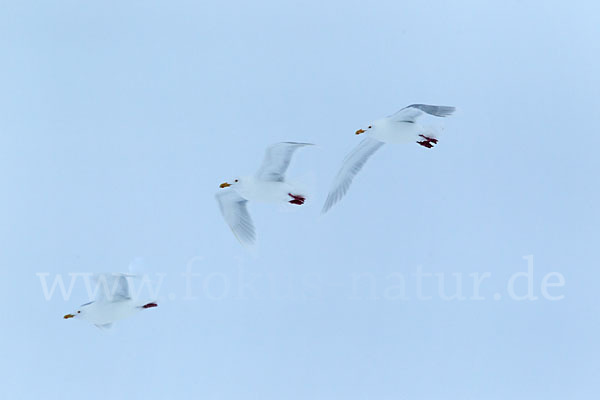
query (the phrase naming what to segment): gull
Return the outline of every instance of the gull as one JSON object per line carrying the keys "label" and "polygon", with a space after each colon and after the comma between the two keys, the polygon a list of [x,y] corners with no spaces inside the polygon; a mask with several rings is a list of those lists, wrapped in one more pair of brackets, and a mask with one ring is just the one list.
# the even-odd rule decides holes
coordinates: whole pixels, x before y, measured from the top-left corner
{"label": "gull", "polygon": [[132,277],[135,275],[118,273],[119,274],[101,274],[96,276],[97,283],[96,290],[96,296],[95,300],[81,305],[77,310],[70,314],[64,315],[64,319],[76,318],[86,320],[91,323],[102,329],[109,329],[115,321],[127,318],[142,310],[159,306],[155,302],[141,303],[131,298],[129,291],[128,277]]}
{"label": "gull", "polygon": [[412,104],[389,116],[377,120],[368,125],[366,129],[360,129],[355,132],[357,136],[364,133],[368,135],[345,159],[340,170],[334,180],[322,211],[326,212],[346,194],[354,178],[369,158],[382,146],[386,143],[406,143],[415,142],[427,148],[431,148],[439,142],[434,133],[429,129],[423,127],[416,122],[421,115],[427,114],[439,117],[445,117],[450,115],[455,111],[455,107],[418,104]]}
{"label": "gull", "polygon": [[225,190],[217,192],[216,196],[222,215],[236,237],[244,245],[253,245],[256,238],[254,226],[247,208],[248,201],[271,203],[288,203],[299,206],[303,205],[307,196],[285,180],[285,173],[289,165],[294,152],[301,147],[314,145],[310,143],[283,142],[268,146],[261,166],[255,175],[236,178],[229,182],[221,183],[220,188]]}

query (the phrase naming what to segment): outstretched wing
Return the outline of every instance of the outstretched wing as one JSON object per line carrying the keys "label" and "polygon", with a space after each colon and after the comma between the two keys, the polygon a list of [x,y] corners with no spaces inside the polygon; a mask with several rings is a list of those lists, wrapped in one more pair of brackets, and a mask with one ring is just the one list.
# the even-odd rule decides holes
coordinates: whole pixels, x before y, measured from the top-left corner
{"label": "outstretched wing", "polygon": [[265,181],[273,181],[280,182],[284,181],[284,175],[290,163],[294,151],[301,147],[312,145],[311,143],[283,142],[274,144],[267,149],[261,166],[256,175],[258,179]]}
{"label": "outstretched wing", "polygon": [[420,104],[413,104],[404,108],[389,117],[398,122],[413,122],[420,116],[424,113],[432,115],[438,117],[445,117],[451,115],[455,111],[455,107],[447,106],[440,106]]}
{"label": "outstretched wing", "polygon": [[255,232],[252,220],[247,210],[247,200],[240,196],[238,193],[231,189],[227,189],[219,192],[215,196],[219,204],[220,210],[225,220],[238,240],[245,245],[252,245],[255,240]]}
{"label": "outstretched wing", "polygon": [[340,170],[335,178],[321,213],[326,212],[346,194],[355,176],[361,169],[371,155],[375,153],[384,143],[368,136],[348,155],[344,161]]}
{"label": "outstretched wing", "polygon": [[131,298],[129,292],[129,287],[126,274],[117,274],[100,274],[95,276],[96,284],[96,301],[103,302],[109,302],[129,300]]}

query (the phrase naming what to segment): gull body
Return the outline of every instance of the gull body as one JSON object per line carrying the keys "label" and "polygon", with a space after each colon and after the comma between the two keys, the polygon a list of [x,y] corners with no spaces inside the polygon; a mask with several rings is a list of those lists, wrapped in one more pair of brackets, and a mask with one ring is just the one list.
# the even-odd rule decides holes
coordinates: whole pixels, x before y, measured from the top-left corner
{"label": "gull body", "polygon": [[369,130],[369,134],[372,138],[380,141],[384,143],[394,144],[413,143],[419,140],[419,134],[425,133],[426,129],[416,122],[406,122],[400,121],[396,122],[388,118],[384,118],[373,122]]}
{"label": "gull body", "polygon": [[268,203],[279,203],[289,201],[290,197],[289,193],[298,193],[297,189],[287,182],[269,181],[265,181],[254,176],[246,176],[244,177],[238,178],[238,182],[232,185],[232,190],[235,190],[240,196],[249,201]]}
{"label": "gull body", "polygon": [[413,104],[402,109],[396,113],[384,118],[379,119],[369,124],[366,128],[357,130],[355,135],[366,134],[366,138],[347,156],[333,182],[322,211],[326,212],[346,194],[355,176],[362,168],[368,159],[382,146],[386,143],[397,144],[414,142],[426,148],[431,148],[439,142],[433,130],[425,128],[416,121],[423,113],[439,117],[445,117],[450,115],[455,111],[454,107],[419,104]]}
{"label": "gull body", "polygon": [[130,301],[108,302],[94,302],[81,306],[80,309],[81,313],[79,317],[86,320],[91,323],[100,326],[113,323],[119,320],[125,319],[135,314],[140,310],[140,306],[129,300]]}

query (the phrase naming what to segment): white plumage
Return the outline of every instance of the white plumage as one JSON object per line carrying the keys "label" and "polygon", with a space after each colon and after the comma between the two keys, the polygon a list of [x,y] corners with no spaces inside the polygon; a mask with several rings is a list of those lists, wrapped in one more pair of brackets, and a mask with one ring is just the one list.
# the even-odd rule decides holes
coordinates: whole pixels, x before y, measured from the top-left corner
{"label": "white plumage", "polygon": [[455,107],[414,104],[404,108],[392,115],[375,121],[366,128],[357,130],[356,134],[368,133],[368,135],[344,160],[341,167],[332,184],[322,212],[326,212],[346,194],[354,178],[371,156],[385,143],[404,143],[415,142],[427,148],[433,147],[438,141],[433,133],[416,122],[419,117],[425,113],[439,117],[444,117],[454,113]]}
{"label": "white plumage", "polygon": [[129,274],[116,273],[114,274],[99,274],[95,276],[95,300],[82,305],[74,313],[65,315],[64,319],[75,318],[79,318],[90,322],[100,328],[105,329],[110,328],[114,322],[127,318],[144,309],[155,307],[158,305],[154,302],[145,302],[141,303],[136,300],[131,298],[129,288],[128,278],[134,276]]}
{"label": "white plumage", "polygon": [[217,192],[216,196],[222,215],[238,240],[245,245],[250,245],[254,244],[256,237],[254,225],[247,209],[247,201],[271,203],[290,203],[296,205],[303,205],[306,197],[300,190],[285,180],[285,173],[296,150],[302,147],[313,145],[309,143],[284,142],[271,145],[266,151],[262,164],[255,175],[238,178],[220,185],[222,191]]}

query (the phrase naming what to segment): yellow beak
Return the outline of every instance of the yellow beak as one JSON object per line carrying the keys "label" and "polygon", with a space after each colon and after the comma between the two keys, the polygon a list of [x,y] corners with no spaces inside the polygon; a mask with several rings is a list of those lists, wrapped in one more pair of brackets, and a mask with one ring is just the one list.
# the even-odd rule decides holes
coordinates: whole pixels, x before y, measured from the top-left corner
{"label": "yellow beak", "polygon": [[67,319],[72,318],[76,316],[72,314],[68,314],[66,315],[62,318]]}
{"label": "yellow beak", "polygon": [[231,186],[229,183],[225,182],[226,183],[222,183],[220,186],[220,188],[225,188]]}
{"label": "yellow beak", "polygon": [[365,132],[365,130],[361,129],[358,130],[354,133],[357,135],[358,135]]}

